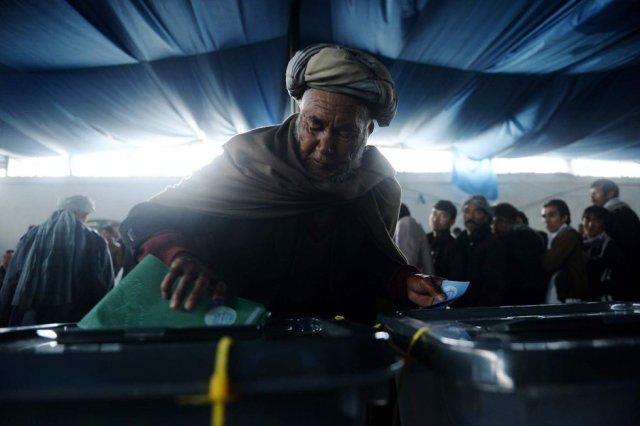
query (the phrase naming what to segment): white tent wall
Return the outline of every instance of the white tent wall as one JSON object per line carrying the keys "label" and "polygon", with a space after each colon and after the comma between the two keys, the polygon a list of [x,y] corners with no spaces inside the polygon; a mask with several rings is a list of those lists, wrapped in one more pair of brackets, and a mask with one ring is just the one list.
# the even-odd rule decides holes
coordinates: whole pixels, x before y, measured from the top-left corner
{"label": "white tent wall", "polygon": [[[91,197],[96,202],[96,210],[89,219],[105,219],[121,221],[136,203],[146,200],[166,187],[179,181],[177,177],[149,178],[66,178],[5,178],[0,180],[0,215],[3,219],[0,225],[0,250],[15,248],[17,241],[30,225],[42,223],[53,211],[59,199],[76,194],[83,194]],[[577,226],[583,209],[590,204],[589,187],[594,177],[579,177],[563,174],[548,175],[526,174],[498,175],[499,201],[511,203],[526,213],[532,226],[537,229],[544,229],[540,219],[540,209],[545,200],[556,197],[565,200],[569,205],[572,215],[573,224]],[[459,207],[468,196],[451,184],[449,174],[421,174],[399,173],[398,177],[403,189],[403,199],[414,217],[429,231],[428,217],[434,203],[440,199],[449,199]],[[636,212],[640,212],[640,178],[614,179],[620,186],[621,196]],[[464,228],[460,213],[455,225]]]}
{"label": "white tent wall", "polygon": [[94,200],[97,209],[89,216],[89,220],[104,219],[119,221],[123,220],[134,205],[151,197],[166,187],[179,181],[177,177],[149,178],[84,178],[62,177],[60,178],[7,178],[0,180],[0,215],[3,219],[0,225],[0,250],[15,248],[18,240],[26,231],[29,225],[36,225],[41,223],[55,210],[58,200],[77,194],[87,195]]}

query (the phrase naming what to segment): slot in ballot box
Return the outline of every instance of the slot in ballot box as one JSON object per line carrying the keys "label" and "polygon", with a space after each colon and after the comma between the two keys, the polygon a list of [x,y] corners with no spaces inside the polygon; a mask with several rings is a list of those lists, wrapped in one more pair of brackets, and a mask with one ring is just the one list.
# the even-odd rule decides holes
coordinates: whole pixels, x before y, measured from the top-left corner
{"label": "slot in ballot box", "polygon": [[406,349],[413,336],[425,327],[427,331],[416,342],[411,351],[412,363],[398,381],[400,416],[402,426],[427,425],[638,425],[640,420],[640,305],[632,303],[587,303],[579,304],[454,309],[434,311],[424,310],[411,310],[378,317],[399,348]]}
{"label": "slot in ballot box", "polygon": [[298,318],[283,320],[270,320],[262,327],[239,326],[217,327],[82,330],[72,324],[0,329],[0,411],[3,425],[59,425],[166,424],[211,425],[212,407],[207,401],[194,405],[209,390],[209,380],[217,360],[217,347],[223,336],[230,336],[232,341],[228,354],[229,393],[231,398],[225,406],[225,425],[272,425],[293,424],[316,425],[365,425],[368,402],[388,396],[389,384],[402,366],[402,360],[392,348],[387,333],[344,321],[324,320],[317,318]]}

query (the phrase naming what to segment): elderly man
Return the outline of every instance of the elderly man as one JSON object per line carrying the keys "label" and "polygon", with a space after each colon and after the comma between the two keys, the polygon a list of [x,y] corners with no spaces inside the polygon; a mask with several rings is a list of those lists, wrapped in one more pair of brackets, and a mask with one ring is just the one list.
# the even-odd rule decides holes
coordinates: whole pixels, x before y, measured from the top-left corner
{"label": "elderly man", "polygon": [[20,240],[6,274],[5,280],[0,293],[0,325],[18,326],[50,323],[73,322],[79,321],[113,286],[114,278],[110,255],[105,241],[97,232],[89,228],[85,223],[90,212],[94,210],[93,201],[86,196],[76,195],[67,198],[60,202],[56,211],[43,223],[30,229]]}
{"label": "elderly man", "polygon": [[[160,289],[172,308],[193,309],[208,286],[263,303],[275,317],[308,315],[329,316],[340,314],[357,321],[372,322],[380,306],[426,306],[444,299],[437,282],[408,265],[392,240],[400,203],[400,189],[393,169],[376,148],[365,145],[376,120],[380,126],[387,126],[395,115],[397,100],[391,76],[384,66],[371,56],[355,50],[333,45],[314,45],[296,53],[289,63],[286,74],[287,89],[300,105],[300,111],[276,126],[257,129],[234,137],[226,144],[223,155],[182,183],[133,208],[121,227],[128,253],[138,260],[148,254],[155,254],[171,267]],[[177,287],[171,291],[171,283],[179,277]]]}
{"label": "elderly man", "polygon": [[497,306],[504,303],[508,274],[506,249],[502,241],[491,232],[492,210],[486,198],[481,195],[474,195],[464,202],[462,212],[466,229],[456,238],[452,277],[456,279],[471,281],[466,293],[454,303],[458,307],[481,306]]}

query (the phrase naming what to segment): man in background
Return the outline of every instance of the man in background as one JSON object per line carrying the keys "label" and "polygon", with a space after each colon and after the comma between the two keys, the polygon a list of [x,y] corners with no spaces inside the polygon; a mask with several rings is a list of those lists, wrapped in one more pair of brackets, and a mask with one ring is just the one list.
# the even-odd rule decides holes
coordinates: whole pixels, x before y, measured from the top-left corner
{"label": "man in background", "polygon": [[451,278],[470,282],[467,292],[453,304],[458,307],[497,306],[503,304],[507,283],[508,275],[506,250],[502,241],[491,232],[491,225],[493,212],[486,198],[481,195],[474,195],[464,202],[462,212],[466,229],[456,238],[454,259]]}
{"label": "man in background", "polygon": [[626,266],[621,273],[621,282],[626,282],[627,293],[621,296],[624,301],[640,300],[640,271],[637,266],[640,261],[640,220],[635,212],[625,202],[620,199],[620,190],[616,183],[608,179],[598,179],[591,184],[591,198],[593,205],[605,207],[609,212],[610,216],[606,231],[620,249],[623,262]]}
{"label": "man in background", "polygon": [[451,228],[455,222],[457,214],[457,210],[455,206],[451,201],[445,200],[440,200],[435,203],[432,209],[430,216],[430,223],[432,231],[427,234],[428,241],[431,248],[431,256],[434,266],[436,275],[442,277],[450,277],[454,252],[455,240],[451,232]]}
{"label": "man in background", "polygon": [[546,303],[574,303],[586,300],[588,296],[588,281],[582,247],[582,237],[579,232],[570,226],[571,221],[570,212],[568,206],[563,200],[553,199],[545,203],[542,210],[542,218],[549,234],[547,250],[543,257],[543,269],[551,276],[546,299]]}
{"label": "man in background", "polygon": [[114,273],[117,276],[119,272],[122,267],[123,259],[123,250],[121,245],[118,241],[118,236],[116,231],[112,225],[106,225],[101,228],[100,233],[107,243],[111,257],[113,265]]}
{"label": "man in background", "polygon": [[2,286],[2,284],[7,271],[8,267],[13,256],[14,250],[9,249],[4,253],[1,264],[0,265],[0,289]]}
{"label": "man in background", "polygon": [[493,225],[493,231],[503,242],[506,248],[508,271],[508,282],[503,303],[507,305],[518,305],[541,304],[545,302],[545,295],[547,287],[547,278],[542,266],[542,257],[546,249],[544,242],[538,233],[526,225],[517,222],[518,210],[512,205],[508,203],[499,203],[493,207],[494,218]]}
{"label": "man in background", "polygon": [[67,198],[60,202],[56,211],[43,223],[31,229],[20,239],[14,256],[9,266],[0,295],[0,326],[19,326],[49,323],[77,322],[113,287],[114,277],[110,255],[105,241],[100,235],[85,224],[88,216],[95,208],[92,200],[82,195],[76,195]]}
{"label": "man in background", "polygon": [[415,266],[422,274],[434,274],[434,269],[431,254],[431,249],[425,232],[421,225],[413,218],[406,204],[402,203],[400,209],[399,218],[394,236],[394,241],[407,259],[408,264]]}
{"label": "man in background", "polygon": [[623,256],[614,240],[605,231],[611,215],[605,207],[593,205],[585,209],[582,216],[582,222],[584,233],[583,249],[588,279],[588,301],[615,301],[622,300],[629,295],[627,288],[632,284],[619,278],[625,276],[624,270],[627,266],[623,261]]}

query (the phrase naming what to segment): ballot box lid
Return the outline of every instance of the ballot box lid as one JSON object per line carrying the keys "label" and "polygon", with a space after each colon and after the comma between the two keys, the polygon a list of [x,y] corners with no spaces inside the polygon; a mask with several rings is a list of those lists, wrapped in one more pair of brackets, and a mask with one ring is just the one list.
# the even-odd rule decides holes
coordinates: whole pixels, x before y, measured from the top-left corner
{"label": "ballot box lid", "polygon": [[584,303],[571,304],[516,306],[438,310],[408,310],[380,316],[379,320],[400,348],[406,351],[413,337],[418,337],[411,349],[411,355],[437,374],[479,386],[492,386],[506,391],[529,386],[636,381],[640,378],[640,364],[637,360],[640,355],[640,303]]}
{"label": "ballot box lid", "polygon": [[0,329],[0,364],[4,373],[0,385],[0,401],[23,400],[157,398],[206,393],[216,358],[216,348],[222,336],[232,337],[228,369],[232,391],[238,396],[294,392],[308,392],[380,382],[391,379],[402,366],[402,360],[391,346],[388,333],[364,325],[341,321],[309,317],[271,320],[261,327],[217,327],[81,330],[73,324],[58,324],[4,329]]}

